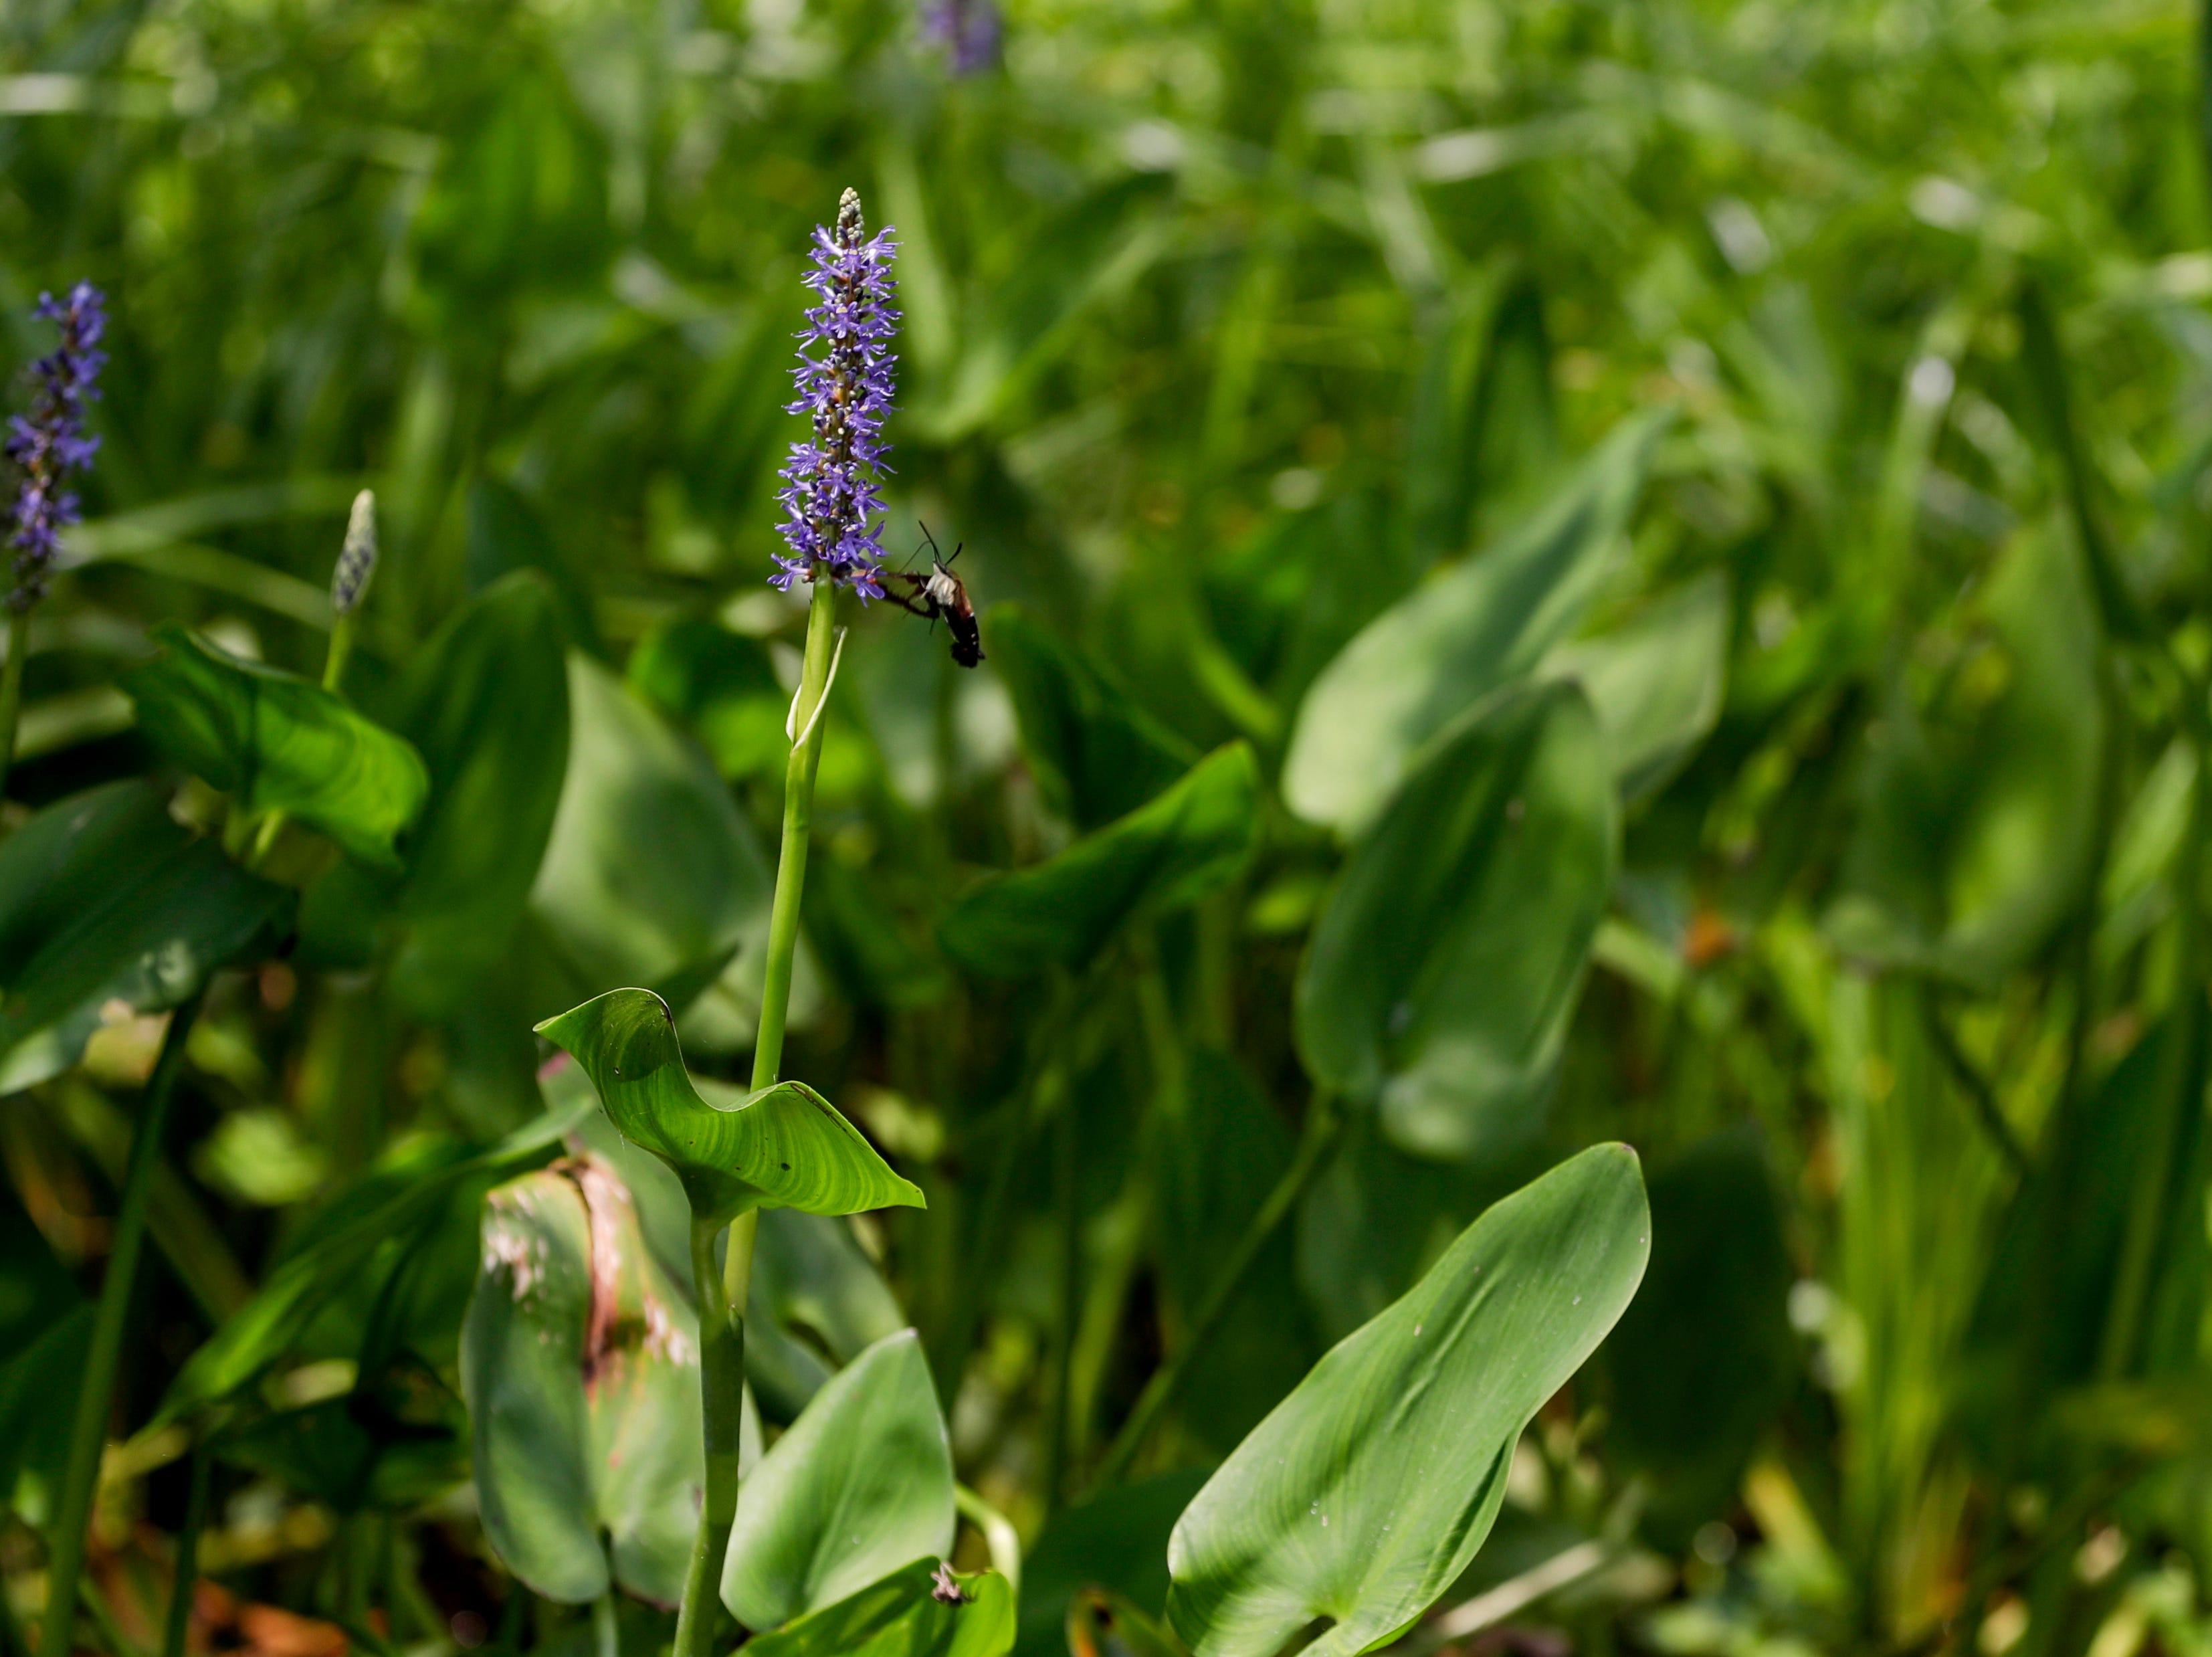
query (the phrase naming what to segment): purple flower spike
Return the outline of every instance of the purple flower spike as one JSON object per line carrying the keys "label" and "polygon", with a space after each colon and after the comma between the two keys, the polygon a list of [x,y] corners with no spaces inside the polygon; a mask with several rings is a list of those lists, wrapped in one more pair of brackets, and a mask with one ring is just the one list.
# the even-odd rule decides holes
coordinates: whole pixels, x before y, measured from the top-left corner
{"label": "purple flower spike", "polygon": [[884,417],[891,407],[896,358],[890,346],[900,315],[890,304],[894,287],[890,267],[896,250],[890,228],[864,240],[860,198],[848,188],[841,199],[834,229],[817,228],[806,284],[820,302],[808,310],[794,378],[798,396],[786,411],[811,416],[812,437],[793,444],[777,496],[787,516],[780,528],[791,555],[779,555],[771,583],[787,591],[795,582],[814,580],[819,568],[867,600],[881,597],[881,476],[888,448],[879,438]]}
{"label": "purple flower spike", "polygon": [[1002,53],[1003,19],[995,0],[930,0],[923,13],[922,27],[925,37],[945,50],[952,73],[961,77],[989,70],[999,64]]}
{"label": "purple flower spike", "polygon": [[64,486],[70,473],[88,471],[100,439],[83,435],[83,405],[98,398],[97,376],[108,357],[97,348],[105,329],[104,297],[98,289],[81,280],[63,302],[42,293],[34,314],[58,324],[61,336],[58,350],[32,365],[37,385],[28,415],[11,417],[1,451],[20,475],[9,545],[15,550],[15,585],[4,601],[12,611],[27,610],[42,596],[63,528],[79,521],[79,498]]}

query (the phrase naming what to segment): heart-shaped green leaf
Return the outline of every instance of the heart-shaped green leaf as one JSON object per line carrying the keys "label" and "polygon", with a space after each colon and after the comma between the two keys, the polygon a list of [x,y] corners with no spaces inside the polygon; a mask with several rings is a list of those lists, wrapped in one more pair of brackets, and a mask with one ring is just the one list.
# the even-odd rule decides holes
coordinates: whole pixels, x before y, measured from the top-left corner
{"label": "heart-shaped green leaf", "polygon": [[608,992],[535,1027],[579,1060],[599,1092],[608,1115],[624,1136],[654,1154],[678,1173],[696,1213],[726,1219],[754,1207],[788,1207],[816,1214],[842,1215],[891,1206],[927,1206],[919,1188],[892,1173],[868,1142],[823,1097],[799,1081],[781,1082],[750,1096],[689,1075],[668,1005],[649,990],[623,989]]}
{"label": "heart-shaped green leaf", "polygon": [[1589,697],[1605,736],[1624,799],[1636,801],[1656,792],[1711,730],[1720,712],[1725,690],[1729,615],[1729,586],[1725,575],[1717,570],[1657,598],[1627,623],[1603,635],[1569,642],[1552,650],[1539,670],[1542,677],[1575,679]]}
{"label": "heart-shaped green leaf", "polygon": [[979,974],[1006,978],[1030,976],[1051,966],[1077,967],[1090,959],[1127,923],[1194,902],[1236,874],[1250,854],[1257,830],[1260,780],[1252,751],[1240,741],[1218,749],[1159,796],[1039,865],[990,881],[967,893],[942,924],[939,935],[946,952]]}
{"label": "heart-shaped green leaf", "polygon": [[1013,1596],[1005,1578],[989,1570],[971,1576],[944,1571],[929,1559],[922,1559],[783,1629],[753,1638],[744,1648],[757,1657],[1002,1657],[1012,1646],[1015,1627]]}
{"label": "heart-shaped green leaf", "polygon": [[1316,931],[1297,985],[1294,1011],[1300,1050],[1316,1080],[1349,1096],[1376,1102],[1386,1134],[1403,1148],[1429,1156],[1468,1159],[1511,1148],[1534,1130],[1598,923],[1612,891],[1618,834],[1610,755],[1587,701],[1574,685],[1557,683],[1504,691],[1437,742],[1350,861]]}
{"label": "heart-shaped green leaf", "polygon": [[1386,1642],[1417,1618],[1467,1568],[1496,1519],[1519,1433],[1545,1401],[1576,1372],[1630,1302],[1648,1258],[1649,1220],[1637,1158],[1625,1145],[1601,1145],[1579,1154],[1486,1211],[1405,1296],[1334,1348],[1218,1470],[1179,1520],[1170,1543],[1171,1623],[1200,1657],[1269,1657],[1309,1623],[1327,1623],[1304,1657],[1350,1657]]}
{"label": "heart-shaped green leaf", "polygon": [[1281,777],[1284,799],[1300,815],[1352,837],[1374,820],[1403,780],[1421,746],[1488,692],[1535,667],[1545,653],[1576,624],[1603,578],[1640,495],[1658,439],[1672,421],[1663,410],[1626,420],[1533,513],[1492,546],[1425,582],[1367,625],[1321,673],[1299,708]]}
{"label": "heart-shaped green leaf", "polygon": [[139,726],[157,750],[256,813],[282,809],[368,863],[397,868],[397,838],[416,819],[428,793],[428,774],[410,744],[362,716],[335,694],[302,678],[234,656],[172,622],[152,630],[162,653],[124,677],[122,684],[137,704]]}
{"label": "heart-shaped green leaf", "polygon": [[394,974],[417,1008],[434,1012],[497,965],[525,909],[550,834],[562,790],[569,745],[568,682],[554,599],[543,576],[524,571],[500,580],[458,612],[411,661],[398,698],[398,727],[420,751],[432,779],[429,798],[409,849],[409,875],[399,905],[409,927]]}
{"label": "heart-shaped green leaf", "polygon": [[954,1482],[949,1441],[925,1356],[915,1331],[906,1329],[878,1342],[829,1380],[742,1485],[721,1584],[721,1599],[740,1623],[757,1630],[775,1629],[840,1600],[909,1562],[948,1553],[955,1531]]}
{"label": "heart-shaped green leaf", "polygon": [[1024,755],[1048,805],[1083,831],[1096,829],[1133,810],[1172,784],[1199,757],[1194,746],[1148,715],[1085,654],[1060,639],[1016,604],[994,605],[982,621],[989,661],[1008,688],[1015,706]]}
{"label": "heart-shaped green leaf", "polygon": [[483,1209],[482,1272],[464,1325],[460,1369],[472,1424],[476,1483],[487,1532],[505,1563],[541,1595],[574,1604],[597,1599],[612,1578],[634,1593],[667,1605],[679,1599],[704,1483],[696,1317],[647,1250],[629,1191],[607,1165],[586,1154],[524,1176],[490,1192]]}
{"label": "heart-shaped green leaf", "polygon": [[291,916],[293,894],[235,866],[212,841],[194,836],[170,818],[162,795],[143,782],[125,781],[87,790],[47,807],[0,844],[0,1093],[27,1087],[76,1064],[89,1037],[116,1008],[141,1014],[173,1008],[198,990],[213,970],[274,943]]}

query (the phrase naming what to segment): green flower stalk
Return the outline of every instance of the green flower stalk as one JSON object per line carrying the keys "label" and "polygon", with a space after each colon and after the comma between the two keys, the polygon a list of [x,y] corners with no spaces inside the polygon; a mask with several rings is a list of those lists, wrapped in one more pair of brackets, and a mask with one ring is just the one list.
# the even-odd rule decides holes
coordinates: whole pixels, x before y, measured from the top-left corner
{"label": "green flower stalk", "polygon": [[[325,690],[339,694],[353,643],[356,614],[375,570],[378,551],[374,491],[364,488],[357,493],[350,509],[348,526],[333,571],[331,593],[334,618],[321,683]],[[268,858],[286,821],[286,813],[278,810],[270,812],[259,824],[249,862],[257,869]]]}
{"label": "green flower stalk", "polygon": [[[778,1081],[790,997],[826,704],[842,643],[834,612],[838,586],[851,585],[864,599],[881,595],[875,475],[884,449],[876,435],[893,389],[889,231],[865,238],[858,193],[845,191],[834,227],[817,229],[809,284],[821,302],[808,313],[807,343],[826,348],[818,358],[802,350],[795,411],[810,416],[811,437],[794,445],[783,495],[791,556],[779,556],[774,584],[787,589],[803,580],[811,596],[800,682],[792,705],[782,828],[751,1076],[754,1093]],[[714,1264],[715,1224],[695,1219],[691,1243],[699,1301],[706,1489],[674,1637],[674,1657],[711,1657],[719,1590],[738,1498],[738,1430],[744,1374],[744,1325],[758,1209],[749,1209],[730,1224],[720,1272]]]}

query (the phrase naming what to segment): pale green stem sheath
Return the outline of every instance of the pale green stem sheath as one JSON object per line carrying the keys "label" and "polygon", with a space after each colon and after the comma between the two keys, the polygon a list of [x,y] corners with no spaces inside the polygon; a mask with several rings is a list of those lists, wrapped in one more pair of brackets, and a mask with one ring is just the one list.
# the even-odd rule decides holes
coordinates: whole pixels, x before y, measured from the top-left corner
{"label": "pale green stem sheath", "polygon": [[957,1513],[976,1527],[984,1538],[992,1568],[1006,1579],[1014,1597],[1018,1600],[1021,1573],[1021,1551],[1018,1533],[1010,1520],[978,1493],[965,1484],[955,1483],[955,1505]]}
{"label": "pale green stem sheath", "polygon": [[705,1489],[700,1521],[686,1575],[674,1641],[674,1657],[708,1657],[714,1644],[721,1574],[738,1499],[744,1370],[742,1318],[732,1313],[714,1258],[716,1239],[722,1228],[714,1217],[693,1216],[690,1233],[691,1258],[698,1298]]}
{"label": "pale green stem sheath", "polygon": [[144,1093],[127,1165],[111,1252],[102,1284],[57,1507],[48,1565],[46,1605],[40,1651],[46,1654],[70,1653],[86,1541],[137,1265],[145,1234],[148,1203],[168,1110],[201,998],[197,994],[175,1010]]}
{"label": "pale green stem sheath", "polygon": [[19,607],[9,612],[4,667],[0,667],[0,795],[4,795],[6,782],[12,765],[21,704],[25,664],[28,651],[29,610]]}
{"label": "pale green stem sheath", "polygon": [[1331,1100],[1324,1094],[1315,1098],[1293,1162],[1266,1197],[1191,1320],[1189,1331],[1173,1355],[1152,1374],[1102,1462],[1097,1483],[1113,1484],[1124,1476],[1159,1419],[1179,1394],[1194,1362],[1218,1333],[1265,1248],[1312,1180],[1325,1166],[1340,1135],[1340,1118]]}
{"label": "pale green stem sheath", "polygon": [[778,1079],[799,923],[816,778],[825,722],[818,715],[827,689],[834,643],[835,585],[823,570],[813,582],[800,687],[793,705],[791,729],[798,735],[787,763],[782,832],[768,942],[762,1002],[751,1076],[754,1092],[770,1086]]}

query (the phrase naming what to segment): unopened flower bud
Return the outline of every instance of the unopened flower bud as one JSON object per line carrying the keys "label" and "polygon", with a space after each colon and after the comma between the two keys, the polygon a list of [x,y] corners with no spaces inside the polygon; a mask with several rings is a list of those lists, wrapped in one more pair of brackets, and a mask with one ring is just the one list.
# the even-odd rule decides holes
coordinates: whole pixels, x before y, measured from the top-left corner
{"label": "unopened flower bud", "polygon": [[374,493],[363,488],[353,502],[344,539],[334,570],[331,588],[331,600],[334,610],[342,617],[355,609],[364,595],[374,570],[378,553]]}

